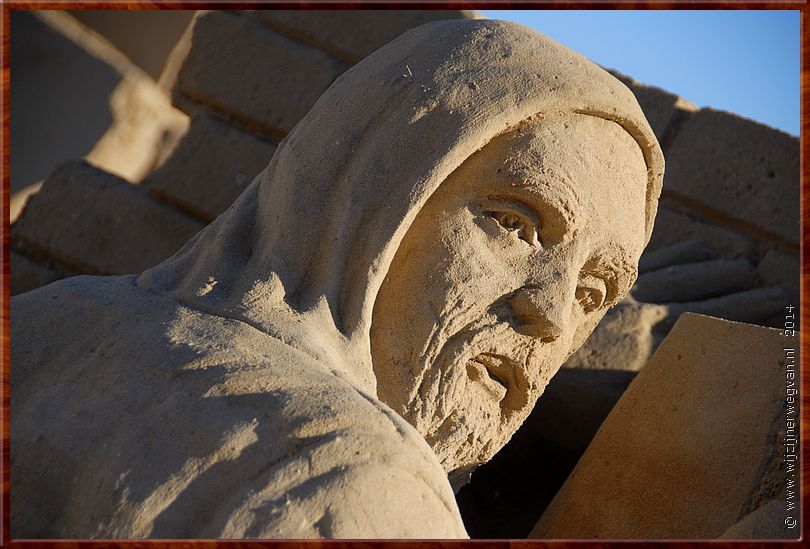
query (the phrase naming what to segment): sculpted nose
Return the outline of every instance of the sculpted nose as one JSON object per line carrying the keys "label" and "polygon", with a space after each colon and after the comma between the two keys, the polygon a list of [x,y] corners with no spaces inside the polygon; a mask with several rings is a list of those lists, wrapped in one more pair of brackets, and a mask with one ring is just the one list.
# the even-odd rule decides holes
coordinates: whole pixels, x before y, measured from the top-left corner
{"label": "sculpted nose", "polygon": [[550,288],[522,288],[515,293],[510,302],[517,320],[516,331],[534,337],[539,338],[544,342],[553,342],[561,336],[569,320],[571,300],[567,294]]}

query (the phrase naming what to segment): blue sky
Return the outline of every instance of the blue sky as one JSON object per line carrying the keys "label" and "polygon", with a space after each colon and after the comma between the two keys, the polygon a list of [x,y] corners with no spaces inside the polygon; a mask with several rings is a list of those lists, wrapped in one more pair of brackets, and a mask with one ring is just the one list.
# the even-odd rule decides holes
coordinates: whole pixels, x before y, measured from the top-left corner
{"label": "blue sky", "polygon": [[618,70],[641,82],[660,87],[682,96],[698,106],[730,111],[795,135],[800,133],[800,12],[740,10],[718,11],[683,10],[670,11],[656,10],[643,11],[627,10],[605,11],[571,10],[479,10],[488,18],[512,20],[531,27],[557,40],[601,65]]}

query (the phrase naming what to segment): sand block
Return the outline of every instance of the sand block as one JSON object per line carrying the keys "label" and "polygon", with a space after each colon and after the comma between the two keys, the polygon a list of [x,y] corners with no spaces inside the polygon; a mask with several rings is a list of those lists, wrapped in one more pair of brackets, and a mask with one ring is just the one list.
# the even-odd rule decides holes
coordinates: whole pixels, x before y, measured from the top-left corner
{"label": "sand block", "polygon": [[[781,444],[798,431],[797,399],[787,389],[797,384],[798,360],[796,354],[788,355],[785,349],[798,347],[798,338],[785,336],[782,331],[686,313],[632,383],[600,428],[590,446],[533,531],[533,538],[716,538],[762,506],[780,496],[785,484],[786,472],[779,468],[788,447]],[[776,536],[784,525],[780,522],[764,537]]]}
{"label": "sand block", "polygon": [[712,250],[699,240],[695,239],[691,239],[671,244],[648,253],[643,254],[639,262],[639,273],[641,274],[657,270],[664,267],[675,265],[704,261],[716,258]]}
{"label": "sand block", "polygon": [[10,47],[14,52],[10,62],[14,78],[10,85],[10,147],[14,152],[10,167],[10,190],[12,194],[27,186],[42,180],[55,164],[86,154],[109,127],[113,119],[108,106],[110,95],[122,79],[122,70],[89,50],[87,41],[78,42],[52,23],[53,17],[43,19],[42,13],[65,15],[61,12],[16,10],[10,13]]}
{"label": "sand block", "polygon": [[48,176],[39,192],[31,196],[24,210],[11,230],[11,242],[20,250],[53,259],[80,272],[95,274],[113,274],[136,273],[156,264],[172,254],[206,224],[150,196],[143,190],[84,162],[76,161],[60,165]]}
{"label": "sand block", "polygon": [[317,49],[297,42],[266,27],[251,17],[232,12],[209,12],[197,18],[192,33],[190,49],[180,69],[173,88],[175,105],[192,115],[196,108],[194,103],[201,103],[249,126],[253,124],[283,134],[290,131],[347,65]]}
{"label": "sand block", "polygon": [[695,207],[743,223],[794,244],[799,243],[799,138],[729,113],[707,109],[703,109],[690,117],[682,127],[667,153],[667,171],[665,181],[665,192],[676,193]]}
{"label": "sand block", "polygon": [[110,43],[155,80],[159,77],[168,55],[179,39],[195,12],[191,10],[90,10],[69,10],[71,15]]}
{"label": "sand block", "polygon": [[137,71],[129,71],[110,97],[109,103],[114,117],[114,123],[85,157],[88,162],[112,174],[132,182],[137,182],[147,175],[186,130],[189,124],[188,116],[172,106],[168,94],[149,78]]}
{"label": "sand block", "polygon": [[673,209],[667,201],[662,199],[657,213],[653,233],[649,244],[645,251],[646,255],[665,247],[688,240],[699,240],[719,257],[732,258],[746,257],[750,258],[755,255],[756,243],[752,238],[723,226],[701,220],[692,215]]}
{"label": "sand block", "polygon": [[631,292],[634,298],[643,302],[684,302],[728,294],[748,289],[754,286],[756,278],[755,268],[745,259],[714,259],[668,266],[640,275]]}
{"label": "sand block", "polygon": [[26,292],[54,281],[62,277],[61,274],[47,265],[14,250],[10,250],[10,294],[13,295]]}
{"label": "sand block", "polygon": [[212,219],[228,208],[259,172],[268,164],[276,149],[276,145],[267,140],[228,124],[210,113],[200,112],[192,121],[189,129],[166,160],[140,184],[147,189],[183,206],[187,209],[198,213],[200,217]]}
{"label": "sand block", "polygon": [[337,57],[352,63],[357,62],[409,29],[432,21],[459,18],[475,18],[475,13],[462,10],[399,10],[395,12],[388,10],[264,10],[255,12],[256,17],[268,26],[328,51]]}
{"label": "sand block", "polygon": [[757,273],[764,283],[771,285],[776,285],[785,289],[794,305],[799,305],[800,279],[800,260],[798,254],[792,254],[776,249],[770,249],[757,266]]}

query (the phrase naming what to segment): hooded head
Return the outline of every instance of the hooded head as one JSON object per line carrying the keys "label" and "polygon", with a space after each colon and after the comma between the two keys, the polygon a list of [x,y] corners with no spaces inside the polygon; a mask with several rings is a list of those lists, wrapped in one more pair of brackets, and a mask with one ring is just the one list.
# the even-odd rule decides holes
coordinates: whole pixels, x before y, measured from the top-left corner
{"label": "hooded head", "polygon": [[543,35],[517,24],[486,20],[454,20],[427,24],[405,33],[339,77],[279,147],[270,164],[229,209],[174,256],[140,276],[137,283],[199,309],[247,323],[308,353],[361,390],[377,395],[423,433],[449,472],[462,472],[488,459],[504,444],[528,414],[549,378],[593,329],[607,307],[625,295],[635,278],[638,258],[650,235],[663,175],[661,150],[632,93],[606,71]]}

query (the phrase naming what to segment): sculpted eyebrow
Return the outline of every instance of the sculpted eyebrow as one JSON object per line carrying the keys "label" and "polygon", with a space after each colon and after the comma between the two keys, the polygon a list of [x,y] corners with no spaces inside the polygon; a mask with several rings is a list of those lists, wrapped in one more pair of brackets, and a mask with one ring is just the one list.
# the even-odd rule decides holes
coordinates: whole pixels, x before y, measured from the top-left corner
{"label": "sculpted eyebrow", "polygon": [[554,201],[548,200],[544,194],[535,189],[524,187],[520,193],[508,190],[498,195],[489,196],[489,199],[497,202],[508,203],[537,222],[543,233],[543,240],[547,243],[556,243],[562,241],[566,233],[570,232],[572,224],[570,220],[572,212],[571,208],[565,208],[565,203],[559,204]]}

